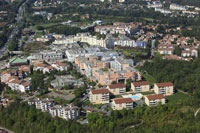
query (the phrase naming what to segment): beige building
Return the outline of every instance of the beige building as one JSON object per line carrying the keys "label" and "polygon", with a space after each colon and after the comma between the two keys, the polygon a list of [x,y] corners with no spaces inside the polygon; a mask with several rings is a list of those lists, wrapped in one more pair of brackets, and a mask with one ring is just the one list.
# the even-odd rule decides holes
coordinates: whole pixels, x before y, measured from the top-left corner
{"label": "beige building", "polygon": [[145,102],[147,105],[148,106],[155,106],[159,104],[160,103],[161,104],[165,104],[165,100],[166,102],[164,95],[162,94],[155,94],[151,95],[145,96]]}
{"label": "beige building", "polygon": [[123,94],[126,92],[126,85],[124,84],[111,84],[113,85],[108,85],[107,87],[110,92],[114,95],[118,95]]}
{"label": "beige building", "polygon": [[134,108],[133,107],[133,100],[130,98],[117,98],[113,100],[112,103],[112,109],[115,110],[130,109]]}
{"label": "beige building", "polygon": [[110,96],[109,98],[110,94],[108,93],[110,93],[108,89],[98,89],[94,90],[91,90],[89,94],[89,99],[91,103],[96,104],[105,104],[110,102],[109,99],[110,101]]}
{"label": "beige building", "polygon": [[157,94],[162,94],[166,96],[171,95],[175,94],[174,93],[174,87],[172,83],[170,82],[166,82],[164,83],[158,83],[154,84],[154,92]]}
{"label": "beige building", "polygon": [[131,83],[131,88],[135,94],[136,93],[146,92],[150,91],[150,86],[149,82],[145,81],[141,81],[139,82],[135,82]]}

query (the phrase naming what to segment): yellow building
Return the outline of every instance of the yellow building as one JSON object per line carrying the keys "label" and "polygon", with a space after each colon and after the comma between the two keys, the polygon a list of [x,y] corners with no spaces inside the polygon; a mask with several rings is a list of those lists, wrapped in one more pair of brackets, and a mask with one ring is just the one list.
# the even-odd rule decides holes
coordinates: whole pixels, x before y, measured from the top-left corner
{"label": "yellow building", "polygon": [[154,84],[154,92],[157,94],[162,94],[166,96],[171,95],[175,94],[174,93],[174,87],[172,83],[170,82],[166,82],[164,83],[158,83]]}
{"label": "yellow building", "polygon": [[150,86],[149,82],[145,81],[141,81],[139,82],[135,82],[131,83],[131,88],[135,94],[136,93],[146,92],[150,91]]}
{"label": "yellow building", "polygon": [[145,102],[147,105],[148,106],[155,106],[159,104],[160,103],[161,104],[165,104],[165,100],[166,102],[164,95],[162,94],[155,94],[151,95],[145,96]]}
{"label": "yellow building", "polygon": [[110,94],[108,93],[110,93],[108,89],[98,89],[94,90],[91,90],[89,94],[89,99],[91,103],[96,104],[105,104],[110,102],[109,99],[110,101],[110,96],[109,98]]}
{"label": "yellow building", "polygon": [[134,108],[133,107],[133,100],[130,98],[115,98],[117,99],[113,99],[112,104],[112,109],[115,110],[130,109]]}
{"label": "yellow building", "polygon": [[118,95],[123,94],[126,92],[126,85],[124,84],[111,84],[113,85],[108,85],[107,87],[110,92],[114,95]]}

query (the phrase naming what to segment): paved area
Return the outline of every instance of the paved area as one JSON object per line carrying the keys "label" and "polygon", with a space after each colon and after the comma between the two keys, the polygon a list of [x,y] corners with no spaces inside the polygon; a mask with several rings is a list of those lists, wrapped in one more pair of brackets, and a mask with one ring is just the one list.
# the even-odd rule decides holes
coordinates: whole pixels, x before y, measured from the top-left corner
{"label": "paved area", "polygon": [[[4,131],[5,129],[5,133],[16,133],[12,131],[2,127],[0,127],[0,133],[2,128]],[[4,133],[3,131],[2,133]]]}

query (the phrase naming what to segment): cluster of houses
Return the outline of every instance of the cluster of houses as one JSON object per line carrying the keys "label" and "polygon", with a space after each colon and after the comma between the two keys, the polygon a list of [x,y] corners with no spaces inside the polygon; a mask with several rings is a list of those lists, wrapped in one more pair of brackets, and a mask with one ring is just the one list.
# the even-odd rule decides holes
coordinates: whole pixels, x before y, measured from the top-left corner
{"label": "cluster of houses", "polygon": [[28,104],[31,105],[35,105],[36,108],[42,110],[44,112],[48,112],[50,113],[52,117],[58,117],[62,118],[66,120],[74,120],[79,118],[80,114],[80,109],[72,104],[62,105],[57,104],[54,100],[48,98],[42,99],[37,98],[35,99],[29,99]]}
{"label": "cluster of houses", "polygon": [[[196,39],[195,38],[183,37],[178,38],[178,35],[171,35],[167,34],[167,35],[162,38],[164,39],[159,40],[158,51],[160,54],[165,55],[174,55],[175,53],[174,54],[175,47],[178,47],[181,51],[181,57],[188,58],[193,57],[197,57],[198,55],[198,49],[200,42]],[[193,42],[191,42],[189,41],[193,40]]]}
{"label": "cluster of houses", "polygon": [[[113,110],[129,109],[134,107],[135,106],[137,101],[141,100],[144,101],[147,106],[155,106],[159,104],[165,104],[166,102],[165,96],[173,95],[174,93],[174,88],[172,83],[170,82],[159,83],[155,83],[153,89],[151,89],[149,82],[145,81],[137,81],[139,82],[135,82],[131,83],[131,91],[129,92],[126,91],[126,85],[124,84],[113,84],[109,85],[104,89],[99,89],[91,90],[89,94],[89,99],[92,104],[106,104],[110,103]],[[153,90],[155,94],[145,95],[140,94],[146,92],[151,92]],[[123,98],[118,98],[110,99],[111,95],[119,96],[120,94],[122,97]]]}
{"label": "cluster of houses", "polygon": [[6,108],[8,106],[13,102],[14,102],[14,100],[10,100],[12,99],[2,97],[2,99],[0,96],[0,107]]}
{"label": "cluster of houses", "polygon": [[9,69],[5,70],[6,71],[1,72],[1,82],[6,84],[13,90],[19,91],[23,93],[24,93],[29,90],[30,90],[30,84],[31,78],[29,78],[27,77],[30,72],[31,74],[31,71],[30,66],[33,65],[33,71],[40,71],[44,73],[49,73],[53,70],[62,71],[67,70],[68,66],[67,64],[60,62],[56,62],[49,64],[45,64],[41,62],[37,61],[35,62],[29,61],[26,59],[22,59],[18,57],[11,58],[8,64]]}

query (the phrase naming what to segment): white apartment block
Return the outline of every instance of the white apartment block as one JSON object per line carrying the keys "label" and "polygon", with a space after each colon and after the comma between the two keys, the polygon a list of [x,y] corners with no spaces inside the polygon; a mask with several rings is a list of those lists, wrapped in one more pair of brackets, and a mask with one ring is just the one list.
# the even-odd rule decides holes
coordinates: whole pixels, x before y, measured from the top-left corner
{"label": "white apartment block", "polygon": [[170,4],[170,9],[173,10],[186,10],[188,9],[184,6],[183,6],[176,4],[172,3],[174,4]]}

